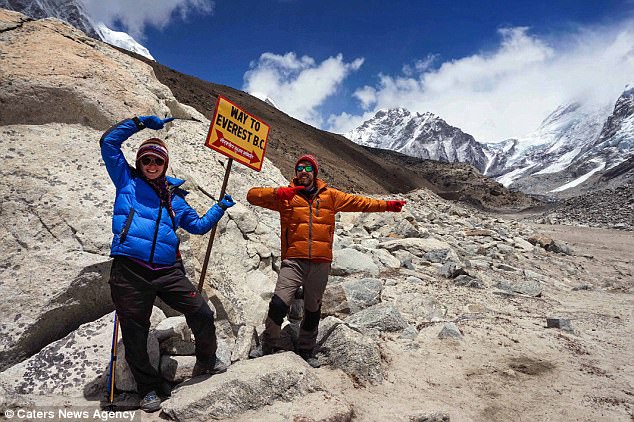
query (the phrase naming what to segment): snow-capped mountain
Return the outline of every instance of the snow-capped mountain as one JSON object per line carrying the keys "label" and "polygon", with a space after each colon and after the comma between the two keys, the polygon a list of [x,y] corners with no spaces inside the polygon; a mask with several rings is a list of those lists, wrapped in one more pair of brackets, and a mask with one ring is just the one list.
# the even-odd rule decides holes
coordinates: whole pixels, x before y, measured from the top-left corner
{"label": "snow-capped mountain", "polygon": [[598,136],[605,120],[610,113],[611,105],[585,105],[578,102],[559,107],[544,120],[536,131],[525,137],[504,142],[512,142],[512,148],[500,150],[493,144],[487,144],[487,148],[491,153],[491,160],[484,174],[494,178],[507,187],[518,179],[531,175],[557,173],[567,168],[586,146],[592,143]]}
{"label": "snow-capped mountain", "polygon": [[360,126],[344,135],[349,139],[361,145],[376,148],[392,150],[415,157],[447,162],[464,162],[472,165],[483,172],[488,160],[481,144],[477,143],[473,137],[448,124],[442,119],[432,113],[414,114],[403,108],[378,111],[373,118],[365,122]]}
{"label": "snow-capped mountain", "polygon": [[634,85],[629,85],[613,106],[609,104],[601,105],[577,102],[558,107],[542,123],[536,131],[526,136],[497,143],[479,144],[471,136],[448,124],[440,118],[430,113],[414,114],[402,108],[379,111],[374,117],[345,135],[358,144],[375,148],[394,150],[411,156],[451,162],[458,161],[470,164],[507,187],[512,187],[527,193],[571,195],[576,192],[592,189],[594,184],[613,185],[620,183],[630,183],[634,177]]}
{"label": "snow-capped mountain", "polygon": [[261,92],[249,92],[249,94],[259,99],[273,107],[279,109],[279,108],[273,99],[267,95]]}
{"label": "snow-capped mountain", "polygon": [[89,36],[154,60],[149,51],[128,34],[124,32],[113,31],[104,24],[100,22],[95,22],[87,13],[83,3],[79,0],[0,0],[0,8],[16,11],[24,14],[35,19],[39,19],[51,17],[57,18],[64,21],[85,33]]}

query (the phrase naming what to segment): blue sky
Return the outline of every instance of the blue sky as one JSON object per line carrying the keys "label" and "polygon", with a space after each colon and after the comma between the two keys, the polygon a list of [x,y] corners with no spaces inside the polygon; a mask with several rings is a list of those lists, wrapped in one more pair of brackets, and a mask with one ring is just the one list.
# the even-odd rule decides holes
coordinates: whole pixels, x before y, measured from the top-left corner
{"label": "blue sky", "polygon": [[471,1],[285,0],[258,1],[236,0],[143,0],[132,10],[124,0],[104,2],[107,6],[91,7],[92,0],[85,0],[97,18],[115,30],[125,30],[143,44],[159,62],[182,72],[213,82],[271,97],[282,110],[303,121],[334,132],[344,132],[357,126],[381,108],[402,106],[418,112],[432,111],[450,123],[474,135],[478,141],[494,141],[529,134],[557,105],[581,99],[613,103],[627,83],[634,83],[634,0]]}

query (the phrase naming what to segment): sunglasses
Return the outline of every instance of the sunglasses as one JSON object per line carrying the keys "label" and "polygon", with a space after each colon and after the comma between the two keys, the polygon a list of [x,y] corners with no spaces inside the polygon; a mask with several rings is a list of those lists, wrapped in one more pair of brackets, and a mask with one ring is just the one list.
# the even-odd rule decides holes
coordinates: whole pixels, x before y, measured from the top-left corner
{"label": "sunglasses", "polygon": [[147,166],[151,164],[151,163],[155,163],[158,167],[164,165],[165,161],[161,158],[157,157],[153,157],[145,156],[140,159],[142,165]]}
{"label": "sunglasses", "polygon": [[311,165],[300,165],[296,166],[296,171],[299,172],[305,171],[306,172],[312,172],[313,170],[313,166]]}

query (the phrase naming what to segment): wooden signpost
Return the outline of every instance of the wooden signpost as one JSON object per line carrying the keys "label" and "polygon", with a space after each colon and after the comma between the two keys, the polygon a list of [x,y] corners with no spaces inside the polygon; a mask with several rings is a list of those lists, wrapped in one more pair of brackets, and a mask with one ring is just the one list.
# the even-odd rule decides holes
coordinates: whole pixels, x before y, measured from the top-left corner
{"label": "wooden signpost", "polygon": [[[232,165],[234,160],[256,171],[260,171],[262,167],[270,128],[266,123],[234,104],[224,97],[219,96],[216,105],[214,116],[212,120],[205,144],[208,147],[228,157],[225,174],[219,197],[219,201],[224,197]],[[202,291],[210,255],[217,227],[216,225],[211,232],[198,286],[198,291]]]}

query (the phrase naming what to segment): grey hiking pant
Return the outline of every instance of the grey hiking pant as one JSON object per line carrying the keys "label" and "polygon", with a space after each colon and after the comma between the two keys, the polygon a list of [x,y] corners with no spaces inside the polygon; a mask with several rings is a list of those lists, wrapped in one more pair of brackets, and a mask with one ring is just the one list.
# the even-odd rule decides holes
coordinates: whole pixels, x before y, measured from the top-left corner
{"label": "grey hiking pant", "polygon": [[269,313],[265,323],[264,341],[274,345],[281,333],[281,324],[288,311],[298,289],[303,285],[304,295],[304,316],[300,328],[297,348],[299,352],[312,352],[315,347],[320,317],[321,302],[326,286],[331,265],[331,262],[316,262],[305,259],[284,259],[282,263],[275,288],[273,297],[269,305]]}

